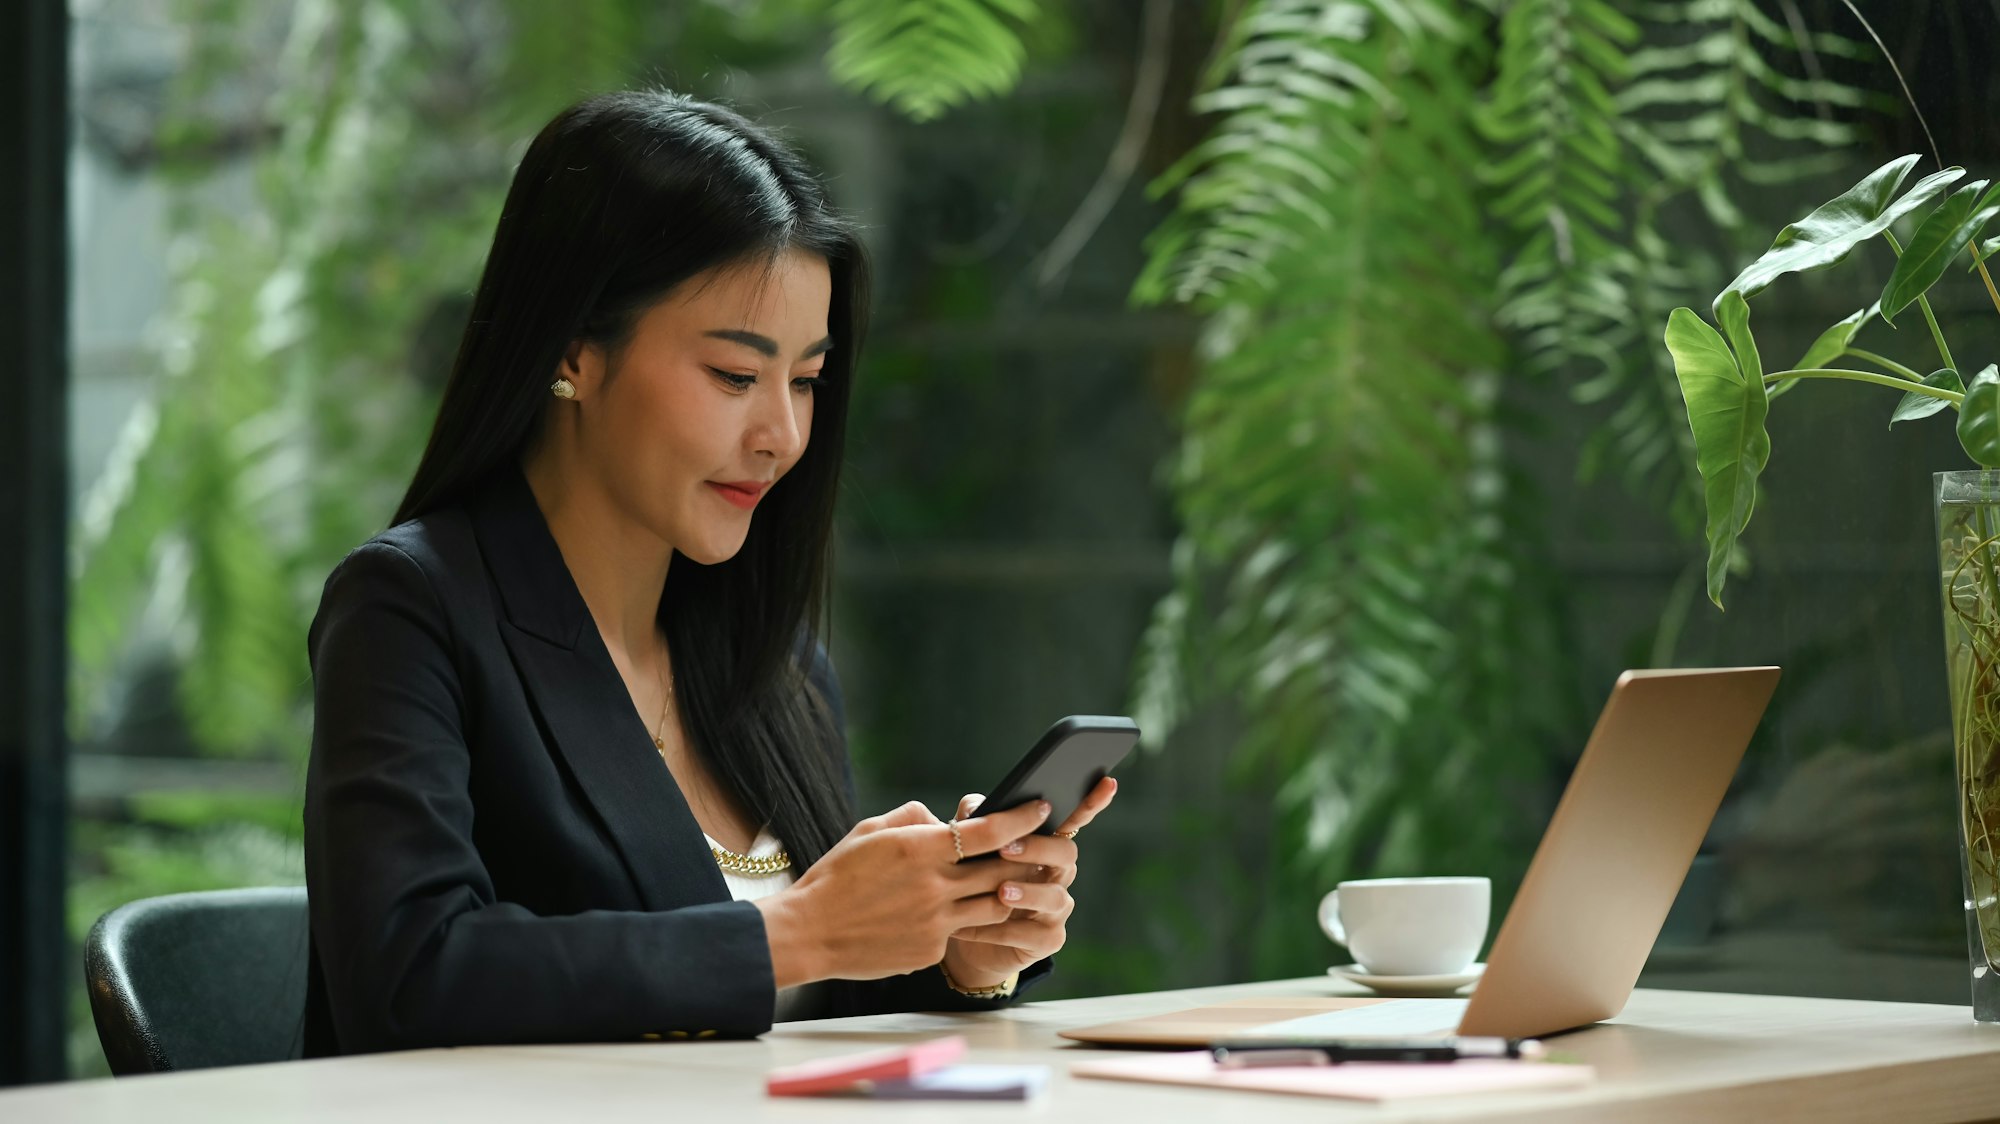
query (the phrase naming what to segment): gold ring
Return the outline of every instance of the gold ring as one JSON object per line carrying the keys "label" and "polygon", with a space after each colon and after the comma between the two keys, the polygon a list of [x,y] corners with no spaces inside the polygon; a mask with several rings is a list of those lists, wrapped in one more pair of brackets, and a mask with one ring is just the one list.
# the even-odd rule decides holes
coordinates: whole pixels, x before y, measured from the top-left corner
{"label": "gold ring", "polygon": [[1073,841],[1081,828],[1064,831],[1055,831],[1056,835]]}
{"label": "gold ring", "polygon": [[964,857],[958,821],[954,819],[946,824],[951,832],[954,846],[955,856],[954,863],[962,862]]}

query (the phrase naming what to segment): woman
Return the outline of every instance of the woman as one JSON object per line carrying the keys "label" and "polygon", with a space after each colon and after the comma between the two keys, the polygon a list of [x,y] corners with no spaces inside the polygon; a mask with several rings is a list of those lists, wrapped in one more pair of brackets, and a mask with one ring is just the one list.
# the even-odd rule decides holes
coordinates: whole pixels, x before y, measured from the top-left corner
{"label": "woman", "polygon": [[434,1045],[760,1034],[776,1019],[1005,1005],[1046,974],[1072,908],[1076,832],[1112,800],[1106,780],[1056,835],[1038,834],[1046,804],[945,824],[915,802],[855,824],[839,691],[816,635],[828,582],[828,547],[846,417],[866,315],[867,269],[860,242],[798,157],[732,111],[668,94],[636,91],[594,98],[561,114],[536,139],[517,170],[431,438],[392,527],[351,554],[330,576],[310,636],[316,708],[305,817],[312,942],[306,1051],[309,1056]]}

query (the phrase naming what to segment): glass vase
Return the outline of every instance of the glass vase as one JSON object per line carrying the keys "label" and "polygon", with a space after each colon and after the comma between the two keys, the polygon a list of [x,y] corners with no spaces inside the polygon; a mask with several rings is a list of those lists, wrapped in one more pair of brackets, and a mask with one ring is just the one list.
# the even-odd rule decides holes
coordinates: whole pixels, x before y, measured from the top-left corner
{"label": "glass vase", "polygon": [[2000,1022],[2000,747],[2000,470],[1937,472],[1934,477],[1945,640],[1951,705],[1965,918],[1969,954],[1971,1003],[1976,1021]]}

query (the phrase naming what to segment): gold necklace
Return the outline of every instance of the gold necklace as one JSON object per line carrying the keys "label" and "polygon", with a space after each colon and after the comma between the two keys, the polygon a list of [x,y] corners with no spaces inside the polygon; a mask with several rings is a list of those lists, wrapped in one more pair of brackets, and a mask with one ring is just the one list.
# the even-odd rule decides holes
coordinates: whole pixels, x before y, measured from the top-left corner
{"label": "gold necklace", "polygon": [[[770,856],[755,857],[739,853],[711,844],[711,853],[720,868],[727,872],[754,877],[765,877],[780,874],[792,868],[789,853],[782,848]],[[665,659],[659,664],[662,693],[662,710],[654,740],[656,747],[665,763],[664,727],[674,692],[671,679],[665,675]]]}
{"label": "gold necklace", "polygon": [[719,867],[726,872],[755,877],[766,877],[783,873],[791,868],[791,860],[787,851],[781,849],[769,856],[757,857],[740,854],[712,844],[711,852]]}
{"label": "gold necklace", "polygon": [[664,729],[667,713],[672,700],[673,690],[671,680],[665,673],[665,660],[663,657],[658,666],[659,681],[662,689],[662,709],[656,732],[653,739],[664,760],[665,745],[664,740]]}

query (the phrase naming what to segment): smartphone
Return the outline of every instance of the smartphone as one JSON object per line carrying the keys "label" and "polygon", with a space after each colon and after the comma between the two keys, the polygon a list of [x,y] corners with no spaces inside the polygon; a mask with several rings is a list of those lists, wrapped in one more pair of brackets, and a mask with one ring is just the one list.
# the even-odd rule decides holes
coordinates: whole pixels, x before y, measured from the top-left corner
{"label": "smartphone", "polygon": [[1140,737],[1139,727],[1128,717],[1072,715],[1056,721],[997,786],[989,789],[983,802],[968,819],[1010,809],[1038,799],[1048,800],[1053,808],[1036,833],[1052,834],[1082,802],[1092,788],[1130,752]]}

